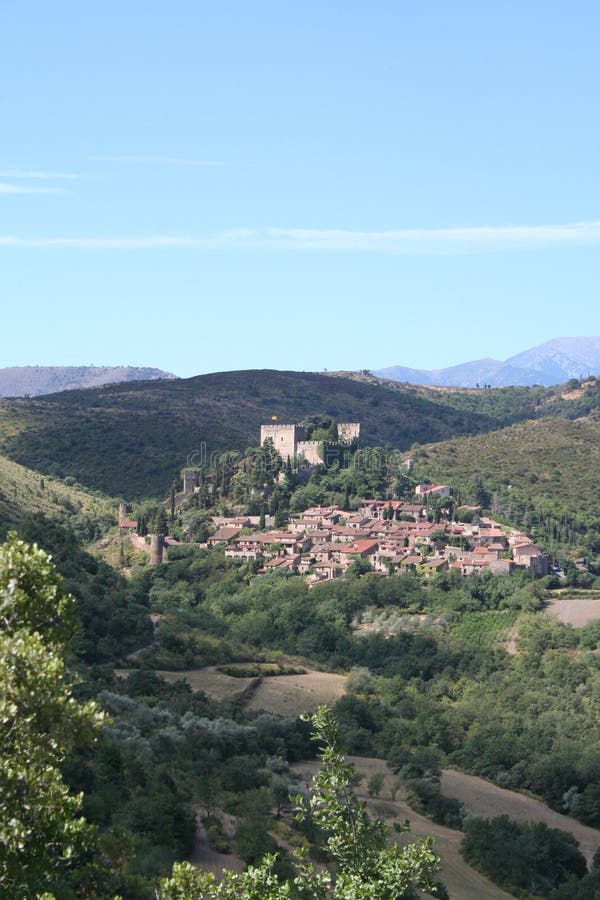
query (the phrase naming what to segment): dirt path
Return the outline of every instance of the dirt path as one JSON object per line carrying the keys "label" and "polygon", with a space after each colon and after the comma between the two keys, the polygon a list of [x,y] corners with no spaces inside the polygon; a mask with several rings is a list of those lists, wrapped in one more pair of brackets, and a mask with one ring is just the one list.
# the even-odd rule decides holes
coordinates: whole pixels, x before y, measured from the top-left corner
{"label": "dirt path", "polygon": [[470,813],[487,818],[491,818],[505,814],[518,821],[543,821],[550,827],[570,832],[579,843],[582,852],[590,865],[594,854],[600,845],[600,831],[587,826],[568,816],[555,812],[542,802],[522,794],[501,788],[478,777],[449,769],[443,772],[441,784],[443,794],[460,800]]}
{"label": "dirt path", "polygon": [[519,627],[517,622],[510,630],[507,635],[506,640],[502,644],[505,650],[511,655],[516,655],[517,651],[516,642],[518,637]]}
{"label": "dirt path", "polygon": [[[204,829],[201,823],[201,810],[198,806],[195,810],[197,827],[194,848],[189,860],[194,865],[208,870],[218,875],[225,869],[241,872],[246,868],[244,862],[232,853],[228,854],[220,853],[212,849],[208,843]],[[227,834],[231,842],[233,841],[233,820],[226,816],[222,816]]]}
{"label": "dirt path", "polygon": [[[403,799],[392,801],[390,793],[394,777],[382,760],[354,757],[350,757],[358,772],[365,777],[357,790],[358,795],[367,802],[370,811],[388,822],[410,820],[411,832],[399,838],[405,842],[430,835],[434,836],[434,849],[441,856],[442,862],[440,877],[446,886],[452,900],[510,900],[511,896],[468,865],[460,855],[460,844],[463,837],[462,832],[437,825],[413,811]],[[384,774],[384,787],[379,799],[370,799],[366,793],[365,787],[369,777],[378,772]],[[316,761],[299,764],[292,768],[308,783],[320,764]]]}

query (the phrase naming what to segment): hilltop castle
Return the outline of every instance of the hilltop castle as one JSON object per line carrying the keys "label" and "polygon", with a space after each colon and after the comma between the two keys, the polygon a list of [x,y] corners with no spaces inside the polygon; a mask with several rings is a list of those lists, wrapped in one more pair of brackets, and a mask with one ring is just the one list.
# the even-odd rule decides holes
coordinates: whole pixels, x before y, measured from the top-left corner
{"label": "hilltop castle", "polygon": [[[260,441],[261,445],[268,439],[272,440],[275,448],[284,460],[302,456],[310,463],[316,465],[322,462],[318,452],[320,441],[305,440],[305,429],[299,424],[284,424],[272,423],[261,425]],[[351,444],[359,440],[360,432],[360,423],[338,423],[338,444]]]}

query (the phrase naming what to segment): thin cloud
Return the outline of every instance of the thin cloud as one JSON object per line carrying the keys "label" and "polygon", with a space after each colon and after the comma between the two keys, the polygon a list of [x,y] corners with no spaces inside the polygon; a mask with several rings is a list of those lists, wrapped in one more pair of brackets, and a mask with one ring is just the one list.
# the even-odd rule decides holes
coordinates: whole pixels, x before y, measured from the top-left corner
{"label": "thin cloud", "polygon": [[4,178],[20,180],[73,180],[85,177],[89,177],[80,174],[59,172],[36,171],[7,169],[0,169],[0,177]]}
{"label": "thin cloud", "polygon": [[91,160],[96,161],[128,163],[178,166],[215,167],[229,166],[230,163],[222,161],[194,159],[187,158],[154,156],[134,155],[117,155],[115,156],[100,156],[90,157]]}
{"label": "thin cloud", "polygon": [[0,247],[97,250],[135,250],[168,249],[224,250],[359,253],[382,253],[396,255],[458,255],[472,253],[583,246],[600,244],[600,220],[560,225],[457,227],[440,229],[407,229],[380,231],[358,231],[337,229],[241,228],[201,235],[179,235],[80,237],[42,237],[24,238],[0,235]]}
{"label": "thin cloud", "polygon": [[17,184],[8,184],[0,182],[0,195],[34,194],[63,193],[66,191],[62,188],[43,186],[36,186]]}

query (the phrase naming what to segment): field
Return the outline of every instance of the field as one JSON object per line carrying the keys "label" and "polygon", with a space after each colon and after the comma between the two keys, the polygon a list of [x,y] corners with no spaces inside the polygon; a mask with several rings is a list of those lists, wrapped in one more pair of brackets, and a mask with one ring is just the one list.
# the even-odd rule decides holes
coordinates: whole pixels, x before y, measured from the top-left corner
{"label": "field", "polygon": [[[296,715],[313,710],[320,704],[330,704],[343,695],[345,688],[346,676],[312,670],[307,670],[305,674],[272,676],[263,678],[251,695],[246,708],[252,710],[262,710],[279,715]],[[251,677],[233,677],[222,672],[214,665],[202,669],[177,672],[162,670],[156,672],[166,680],[172,682],[183,679],[188,682],[194,691],[202,691],[218,702],[226,701],[247,690],[256,679]],[[120,669],[115,671],[116,676],[125,677],[132,670]]]}
{"label": "field", "polygon": [[518,613],[512,610],[503,610],[505,611],[464,612],[450,630],[452,635],[476,646],[481,646],[506,639],[515,623]]}
{"label": "field", "polygon": [[[400,795],[391,800],[392,775],[382,760],[368,758],[350,757],[363,779],[357,790],[360,797],[366,801],[371,814],[383,818],[390,824],[394,821],[410,820],[411,831],[400,840],[409,841],[431,834],[434,838],[434,847],[443,860],[440,876],[453,900],[507,900],[511,896],[468,865],[460,854],[462,832],[441,826],[414,812]],[[548,826],[572,832],[579,844],[589,862],[600,843],[600,832],[586,826],[569,817],[558,814],[539,801],[524,795],[502,789],[480,778],[451,770],[445,770],[442,779],[443,793],[461,800],[472,814],[490,818],[505,813],[517,820],[526,821],[544,821]],[[208,848],[200,830],[193,857],[193,863],[218,872],[224,867],[239,868],[239,860],[233,855],[218,854]],[[364,788],[369,777],[378,772],[384,774],[384,787],[378,799],[369,798]],[[307,787],[320,764],[316,760],[295,765],[293,769]]]}
{"label": "field", "polygon": [[471,813],[486,818],[490,818],[505,814],[518,821],[543,821],[550,827],[571,832],[580,845],[581,850],[590,864],[595,852],[600,845],[600,831],[584,825],[573,818],[557,813],[540,801],[523,794],[501,788],[480,778],[449,769],[443,772],[442,781],[442,791],[446,796],[453,797],[461,801]]}
{"label": "field", "polygon": [[592,621],[600,619],[600,595],[596,592],[590,592],[589,596],[576,596],[562,595],[554,597],[548,602],[546,609],[561,622],[577,627],[581,627]]}
{"label": "field", "polygon": [[249,710],[263,710],[279,715],[295,715],[315,709],[319,704],[332,704],[344,694],[347,676],[313,670],[307,670],[305,675],[291,675],[265,678],[253,694],[247,706]]}

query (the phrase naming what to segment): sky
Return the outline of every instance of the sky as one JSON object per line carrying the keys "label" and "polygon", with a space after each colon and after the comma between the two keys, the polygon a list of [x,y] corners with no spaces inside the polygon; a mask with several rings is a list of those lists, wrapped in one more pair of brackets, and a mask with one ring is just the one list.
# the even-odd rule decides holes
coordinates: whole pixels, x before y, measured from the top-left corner
{"label": "sky", "polygon": [[21,1],[3,6],[0,37],[0,365],[149,365],[183,376],[237,369],[353,370],[398,365],[435,369],[487,356],[502,360],[554,337],[600,335],[600,60],[600,4],[591,2],[419,0],[272,0],[88,0]]}

